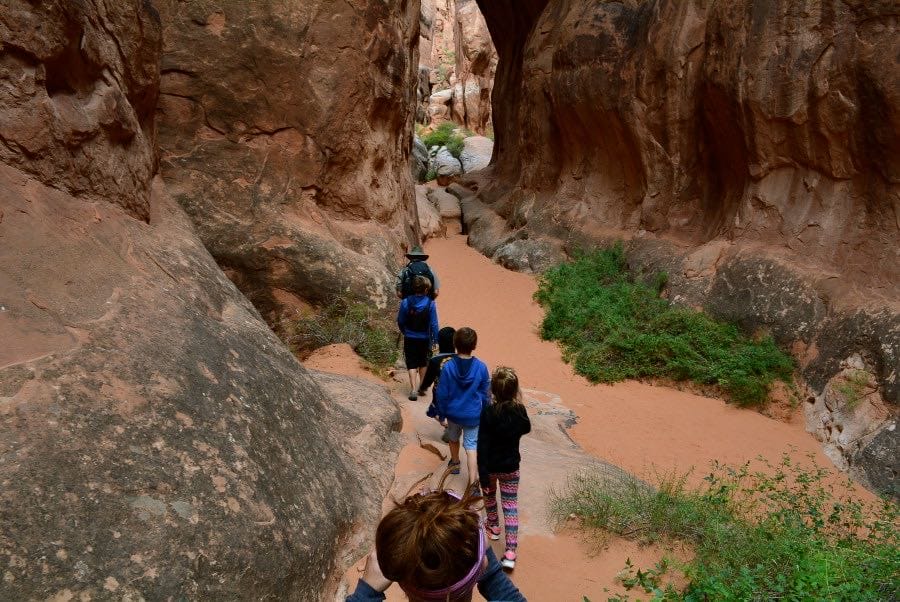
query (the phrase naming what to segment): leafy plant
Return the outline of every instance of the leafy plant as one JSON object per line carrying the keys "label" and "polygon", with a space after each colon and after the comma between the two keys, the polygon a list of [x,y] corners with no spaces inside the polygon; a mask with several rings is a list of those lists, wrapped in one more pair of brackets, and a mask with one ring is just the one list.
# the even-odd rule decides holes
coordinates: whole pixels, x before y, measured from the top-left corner
{"label": "leafy plant", "polygon": [[436,169],[432,167],[427,172],[423,183],[428,182],[435,180],[438,176],[437,170]]}
{"label": "leafy plant", "polygon": [[315,311],[302,315],[295,319],[283,320],[280,330],[284,340],[297,354],[306,355],[316,349],[330,344],[347,343],[376,370],[383,371],[394,365],[398,355],[398,341],[396,333],[396,326],[387,315],[368,304],[360,302],[351,303],[342,298],[335,298]]}
{"label": "leafy plant", "polygon": [[461,155],[464,148],[464,138],[458,135],[454,135],[447,141],[446,145],[447,151],[456,158],[459,159]]}
{"label": "leafy plant", "polygon": [[429,148],[445,146],[450,153],[458,159],[461,155],[464,145],[464,141],[465,137],[457,132],[457,126],[451,122],[444,122],[437,126],[432,132],[425,135],[422,139],[423,143]]}
{"label": "leafy plant", "polygon": [[[638,588],[644,593],[653,595],[652,600],[662,601],[679,600],[680,595],[672,584],[664,584],[663,579],[669,572],[669,561],[665,558],[661,559],[655,566],[649,569],[643,569],[634,567],[629,557],[626,561],[626,565],[617,578],[628,592]],[[607,599],[611,602],[629,602],[630,596],[617,594]]]}
{"label": "leafy plant", "polygon": [[565,360],[573,363],[575,370],[594,382],[613,382],[631,378],[664,377],[717,386],[740,404],[760,404],[766,400],[771,383],[776,379],[791,380],[794,361],[768,337],[755,341],[743,336],[734,325],[719,322],[700,312],[673,306],[659,295],[666,282],[665,274],[657,274],[647,282],[637,280],[628,274],[622,245],[581,254],[572,261],[545,272],[535,297],[547,310],[540,329],[543,339],[559,341],[563,347]]}
{"label": "leafy plant", "polygon": [[560,521],[575,514],[584,528],[614,533],[643,541],[680,540],[692,546],[696,556],[679,567],[689,581],[681,593],[661,586],[660,578],[669,562],[646,571],[627,566],[622,580],[627,589],[641,588],[658,600],[877,600],[900,599],[900,535],[897,506],[886,499],[879,505],[867,505],[850,497],[836,497],[825,480],[829,472],[819,467],[796,464],[785,454],[777,467],[763,461],[764,471],[750,472],[749,463],[737,469],[715,463],[701,488],[688,489],[685,477],[663,477],[655,488],[634,479],[613,479],[606,476],[582,475],[573,479],[564,493],[553,495],[552,512]]}

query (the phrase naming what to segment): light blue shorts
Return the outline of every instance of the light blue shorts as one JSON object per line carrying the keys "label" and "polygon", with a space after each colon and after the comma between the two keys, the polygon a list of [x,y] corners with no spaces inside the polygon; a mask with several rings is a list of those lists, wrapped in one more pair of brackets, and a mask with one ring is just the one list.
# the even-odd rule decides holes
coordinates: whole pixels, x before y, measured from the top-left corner
{"label": "light blue shorts", "polygon": [[459,425],[451,421],[448,421],[447,434],[450,441],[455,442],[459,442],[461,434],[463,439],[463,448],[466,450],[476,450],[477,446],[479,427],[475,426],[468,427]]}

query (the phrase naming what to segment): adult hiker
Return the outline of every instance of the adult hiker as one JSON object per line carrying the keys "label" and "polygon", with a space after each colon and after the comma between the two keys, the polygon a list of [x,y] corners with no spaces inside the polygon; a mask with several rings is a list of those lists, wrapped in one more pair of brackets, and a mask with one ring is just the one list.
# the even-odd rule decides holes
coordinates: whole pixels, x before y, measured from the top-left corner
{"label": "adult hiker", "polygon": [[438,278],[435,273],[426,262],[429,256],[417,245],[405,255],[410,261],[399,273],[396,280],[396,293],[398,298],[404,299],[414,294],[413,289],[413,282],[416,276],[420,275],[428,278],[431,285],[429,295],[430,299],[435,299],[438,295],[440,286]]}

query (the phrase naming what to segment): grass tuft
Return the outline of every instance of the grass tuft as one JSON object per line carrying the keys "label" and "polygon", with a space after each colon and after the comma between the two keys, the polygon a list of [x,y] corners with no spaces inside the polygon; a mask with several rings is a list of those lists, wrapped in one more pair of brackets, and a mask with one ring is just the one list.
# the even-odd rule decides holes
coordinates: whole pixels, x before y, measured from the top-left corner
{"label": "grass tuft", "polygon": [[319,348],[330,344],[345,343],[349,345],[377,372],[383,372],[393,366],[398,356],[396,326],[387,315],[368,304],[360,302],[350,303],[343,299],[336,298],[314,312],[310,312],[295,319],[285,319],[280,329],[284,340],[295,353],[306,355]]}
{"label": "grass tuft", "polygon": [[638,586],[658,600],[879,600],[900,599],[900,536],[897,506],[886,500],[876,509],[851,498],[836,498],[824,480],[829,472],[814,465],[811,469],[794,463],[786,454],[778,467],[766,463],[765,471],[751,473],[747,465],[737,469],[715,464],[701,488],[689,489],[684,478],[662,478],[656,489],[636,480],[589,475],[575,477],[564,492],[552,494],[551,512],[560,522],[575,514],[584,529],[610,532],[640,541],[677,540],[691,545],[695,558],[677,567],[689,581],[680,593],[670,586],[659,587],[666,565],[644,572],[628,565],[621,581],[629,590]]}
{"label": "grass tuft", "polygon": [[652,283],[637,281],[628,274],[622,245],[582,254],[573,261],[551,269],[543,277],[535,297],[547,310],[541,329],[542,338],[562,342],[565,360],[573,364],[576,371],[594,382],[615,382],[630,378],[663,377],[717,386],[741,405],[761,404],[767,399],[769,387],[776,378],[790,382],[794,367],[793,360],[769,338],[755,341],[743,336],[734,325],[719,322],[700,312],[673,306],[659,295],[666,282],[665,275],[657,275]]}

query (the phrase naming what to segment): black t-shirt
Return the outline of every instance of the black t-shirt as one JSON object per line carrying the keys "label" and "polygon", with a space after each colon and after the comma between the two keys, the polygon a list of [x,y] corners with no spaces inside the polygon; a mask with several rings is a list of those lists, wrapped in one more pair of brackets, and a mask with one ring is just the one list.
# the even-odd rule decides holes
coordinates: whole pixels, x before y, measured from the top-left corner
{"label": "black t-shirt", "polygon": [[525,406],[520,403],[495,404],[484,407],[481,415],[479,429],[477,454],[480,480],[481,478],[483,486],[489,473],[509,473],[519,469],[521,459],[519,449],[520,438],[532,430]]}

